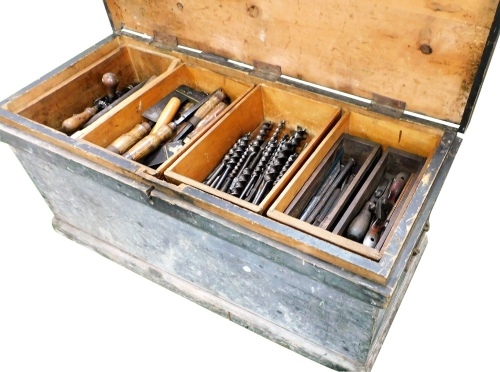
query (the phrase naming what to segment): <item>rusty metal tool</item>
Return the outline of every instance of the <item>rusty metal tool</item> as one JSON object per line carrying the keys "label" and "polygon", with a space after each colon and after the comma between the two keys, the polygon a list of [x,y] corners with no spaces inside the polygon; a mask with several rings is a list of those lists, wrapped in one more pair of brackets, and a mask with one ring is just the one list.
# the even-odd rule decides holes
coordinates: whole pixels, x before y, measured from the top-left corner
{"label": "rusty metal tool", "polygon": [[346,232],[346,237],[357,242],[361,243],[363,240],[369,228],[372,221],[372,211],[374,211],[378,201],[384,194],[387,195],[389,189],[390,179],[384,178],[379,184],[375,190],[371,198],[367,201],[365,203],[362,209],[350,223]]}
{"label": "rusty metal tool", "polygon": [[389,207],[386,197],[381,197],[377,202],[375,208],[375,219],[371,224],[363,240],[363,245],[374,248],[378,242],[381,234],[385,226],[385,222]]}
{"label": "rusty metal tool", "polygon": [[327,203],[334,190],[340,185],[344,178],[348,176],[349,173],[356,164],[356,162],[353,158],[349,158],[338,176],[330,179],[325,184],[325,188],[323,192],[319,193],[319,200],[316,206],[305,221],[312,224],[321,211]]}
{"label": "rusty metal tool", "polygon": [[131,95],[139,90],[146,84],[151,81],[157,77],[154,75],[144,80],[137,84],[131,84],[120,90],[116,92],[116,96],[114,100],[103,109],[96,114],[81,127],[81,129],[84,129],[90,125],[119,104],[121,102]]}
{"label": "rusty metal tool", "polygon": [[410,175],[406,172],[399,172],[394,178],[391,183],[387,197],[381,197],[378,201],[375,211],[375,219],[366,234],[363,241],[363,245],[373,248],[378,244],[381,235],[388,224],[396,203],[399,199],[399,197],[406,186]]}
{"label": "rusty metal tool", "polygon": [[341,161],[344,151],[341,147],[333,157],[333,161],[330,165],[325,178],[320,184],[317,190],[309,201],[299,217],[300,221],[306,221],[309,217],[320,201],[320,195],[326,192],[328,185],[337,177],[340,172]]}

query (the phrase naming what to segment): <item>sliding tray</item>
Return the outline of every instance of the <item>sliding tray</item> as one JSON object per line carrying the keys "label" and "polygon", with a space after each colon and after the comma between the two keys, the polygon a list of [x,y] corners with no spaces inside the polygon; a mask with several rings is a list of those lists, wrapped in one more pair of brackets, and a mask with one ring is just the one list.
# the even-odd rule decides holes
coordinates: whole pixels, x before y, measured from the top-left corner
{"label": "sliding tray", "polygon": [[[299,95],[264,85],[259,85],[216,125],[194,146],[184,153],[165,173],[165,178],[172,183],[191,185],[216,196],[252,211],[262,214],[286,185],[294,174],[300,167],[336,122],[340,115],[340,109],[336,106],[315,101]],[[257,136],[261,124],[265,121],[275,123],[268,135],[272,135],[281,121],[285,121],[285,127],[281,130],[280,139],[286,133],[290,133],[300,127],[307,132],[301,152],[288,170],[266,196],[259,203],[255,204],[202,183],[217,166],[235,143],[247,133],[252,133],[252,139]]]}
{"label": "sliding tray", "polygon": [[[167,74],[179,63],[178,59],[160,52],[157,48],[149,46],[139,46],[134,43],[120,42],[124,39],[115,39],[92,52],[72,62],[63,69],[46,80],[34,86],[22,95],[11,100],[5,104],[3,108],[33,121],[54,129],[60,131],[65,120],[83,112],[87,108],[91,106],[96,99],[107,95],[106,88],[101,81],[104,74],[110,72],[115,74],[118,79],[118,91],[131,84],[138,84],[153,76],[159,77],[163,74]],[[106,120],[109,114],[119,110],[124,106],[120,103],[86,128],[88,130]],[[78,137],[78,132],[71,135]],[[141,90],[148,89],[145,85]],[[131,97],[140,93],[135,92]]]}
{"label": "sliding tray", "polygon": [[[402,158],[410,157],[414,162],[401,160],[411,172],[417,172],[412,179],[413,185],[421,181],[424,173],[420,172],[424,163],[428,165],[440,142],[439,132],[416,126],[402,126],[400,122],[388,119],[380,119],[353,112],[347,112],[312,155],[307,162],[291,181],[267,213],[268,217],[293,227],[327,242],[337,245],[368,258],[378,261],[383,257],[382,251],[370,248],[346,238],[342,234],[345,229],[345,224],[351,221],[360,209],[360,204],[367,192],[374,190],[378,179],[374,179],[385,167],[389,158],[390,164],[399,163],[395,159],[395,154],[405,153],[402,148],[409,154]],[[357,156],[356,161],[363,159],[364,164],[353,183],[339,200],[337,205],[324,219],[321,224],[314,225],[301,219],[314,191],[319,185],[316,174],[321,172],[333,152],[339,146],[344,146],[351,157]],[[329,248],[321,249],[312,245],[299,245],[298,249],[330,262],[338,260]],[[381,149],[399,148],[399,151],[384,151],[385,155],[379,160]],[[338,225],[338,229],[333,228]]]}
{"label": "sliding tray", "polygon": [[[210,93],[221,87],[228,99],[230,105],[218,116],[221,117],[253,88],[253,84],[239,80],[233,79],[223,75],[197,66],[182,64],[169,73],[162,76],[148,85],[148,89],[128,100],[119,110],[115,111],[99,122],[82,131],[78,138],[104,148],[110,145],[115,139],[128,132],[135,126],[144,121],[143,113],[180,86],[184,85],[202,92]],[[151,169],[144,169],[152,174],[156,174],[162,177],[165,170],[185,150],[191,146],[212,126],[215,121],[210,123],[201,130],[175,154],[169,158],[155,170]]]}
{"label": "sliding tray", "polygon": [[[426,159],[392,148],[388,148],[374,168],[372,172],[340,220],[332,230],[333,234],[339,234],[366,246],[373,248],[371,252],[375,253],[375,258],[379,259],[382,255],[386,240],[391,233],[391,229],[399,218],[401,213],[406,207],[418,181],[422,176],[421,171]],[[355,223],[364,219],[369,222],[363,231],[364,238],[350,235],[348,229],[360,226]],[[387,201],[393,199],[391,208],[384,212],[383,217],[376,217],[377,213],[377,207],[375,201],[381,202],[385,197],[385,202],[381,204],[381,209],[390,203]],[[324,227],[330,229],[335,221]],[[371,219],[365,218],[371,215]],[[383,186],[378,190],[378,186]],[[381,218],[383,220],[375,220]]]}

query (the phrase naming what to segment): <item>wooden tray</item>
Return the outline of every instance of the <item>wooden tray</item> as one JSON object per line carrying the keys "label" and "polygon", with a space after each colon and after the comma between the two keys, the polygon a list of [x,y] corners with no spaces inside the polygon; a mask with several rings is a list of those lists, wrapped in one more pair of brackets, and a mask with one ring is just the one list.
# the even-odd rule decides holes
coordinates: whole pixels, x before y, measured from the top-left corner
{"label": "wooden tray", "polygon": [[[158,76],[172,69],[180,62],[177,58],[161,53],[156,48],[132,45],[115,41],[89,54],[54,76],[35,86],[27,93],[20,96],[4,105],[5,109],[29,119],[57,130],[60,130],[63,121],[75,114],[81,112],[98,98],[107,95],[101,80],[105,72],[114,72],[119,78],[118,90],[131,83],[137,83],[154,75]],[[86,128],[87,132],[106,119],[104,115]],[[109,112],[118,111],[124,106],[120,104]],[[136,92],[131,96],[136,96],[140,92]],[[142,87],[143,92],[149,87]],[[74,137],[79,136],[78,131]]]}
{"label": "wooden tray", "polygon": [[[259,85],[211,129],[206,134],[197,144],[185,152],[165,173],[165,178],[172,183],[191,185],[209,193],[260,214],[264,212],[285,186],[326,134],[333,126],[340,115],[340,109],[336,106],[322,103],[288,92],[264,85]],[[289,170],[258,205],[253,204],[208,186],[202,183],[211,172],[221,161],[224,156],[237,140],[246,133],[255,131],[265,119],[276,123],[282,120],[286,120],[286,130],[290,131],[295,129],[299,125],[307,130],[308,135],[305,141],[307,144]]]}
{"label": "wooden tray", "polygon": [[[142,113],[178,87],[183,84],[207,93],[212,92],[218,88],[222,88],[232,103],[221,113],[220,118],[226,112],[252,89],[254,85],[248,82],[239,81],[203,68],[183,64],[173,70],[163,74],[138,95],[126,101],[123,105],[98,123],[93,124],[84,130],[78,138],[105,148],[121,135],[128,132],[136,125],[144,121]],[[151,173],[157,175],[161,178],[166,168],[175,161],[180,154],[191,146],[213,125],[214,121],[201,130],[173,156],[168,159],[154,171],[150,169]]]}
{"label": "wooden tray", "polygon": [[[390,147],[409,150],[420,155],[414,155],[410,157],[418,159],[419,169],[423,168],[420,160],[432,156],[440,140],[436,133],[424,128],[402,126],[397,122],[385,119],[379,119],[348,111],[339,121],[335,128],[324,140],[269,209],[266,215],[275,220],[298,229],[326,241],[344,248],[368,258],[378,261],[384,255],[379,251],[362,245],[345,238],[336,229],[332,232],[318,226],[313,226],[299,219],[294,215],[289,215],[287,209],[297,201],[295,199],[303,187],[308,187],[312,182],[311,176],[323,162],[325,157],[345,134],[374,143],[380,144],[382,149]],[[344,197],[329,222],[329,228],[344,223],[346,219],[352,220],[357,212],[353,207],[353,203],[359,203],[359,196],[354,197],[355,184]],[[364,171],[357,180],[361,192],[368,187],[372,189],[376,188],[376,182],[371,175],[361,188],[361,183],[366,181],[361,176],[372,170],[367,163]],[[304,246],[299,248],[325,260],[334,260],[330,253],[311,247]],[[419,183],[422,175],[418,173],[413,181]],[[417,165],[408,166],[413,172]],[[371,160],[378,160],[372,155]],[[372,169],[380,169],[380,164],[378,166]],[[277,236],[278,240],[285,238]]]}

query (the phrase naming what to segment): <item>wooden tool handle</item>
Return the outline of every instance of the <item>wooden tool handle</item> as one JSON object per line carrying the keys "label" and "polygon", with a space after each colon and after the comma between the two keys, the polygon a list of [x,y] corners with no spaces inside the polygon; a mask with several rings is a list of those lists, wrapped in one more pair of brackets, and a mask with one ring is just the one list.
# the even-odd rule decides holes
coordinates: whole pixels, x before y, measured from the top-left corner
{"label": "wooden tool handle", "polygon": [[108,98],[109,98],[111,102],[115,97],[117,88],[119,83],[119,79],[118,78],[114,73],[110,72],[104,74],[102,78],[102,82],[106,88]]}
{"label": "wooden tool handle", "polygon": [[219,102],[198,124],[192,132],[185,138],[184,142],[188,142],[189,141],[206,126],[215,120],[228,105],[224,102]]}
{"label": "wooden tool handle", "polygon": [[137,143],[123,155],[125,158],[137,161],[143,158],[159,147],[162,143],[166,141],[172,137],[175,131],[175,124],[170,123],[163,125],[158,129],[156,133],[152,134],[151,133],[142,139]]}
{"label": "wooden tool handle", "polygon": [[151,134],[154,134],[158,132],[159,128],[166,124],[171,122],[173,119],[181,104],[180,99],[176,97],[172,97],[167,104],[161,113],[155,125],[151,131]]}
{"label": "wooden tool handle", "polygon": [[208,101],[203,104],[194,114],[193,116],[188,122],[194,126],[197,126],[201,121],[204,118],[221,102],[226,98],[226,95],[221,88],[218,88],[213,94]]}
{"label": "wooden tool handle", "polygon": [[136,125],[133,129],[119,137],[108,146],[107,149],[113,152],[118,154],[122,154],[144,137],[150,132],[151,128],[151,124],[148,122],[143,122],[143,123]]}
{"label": "wooden tool handle", "polygon": [[82,113],[77,114],[63,121],[61,131],[69,135],[73,134],[75,132],[85,123],[96,114],[98,110],[97,107],[93,106],[85,109]]}

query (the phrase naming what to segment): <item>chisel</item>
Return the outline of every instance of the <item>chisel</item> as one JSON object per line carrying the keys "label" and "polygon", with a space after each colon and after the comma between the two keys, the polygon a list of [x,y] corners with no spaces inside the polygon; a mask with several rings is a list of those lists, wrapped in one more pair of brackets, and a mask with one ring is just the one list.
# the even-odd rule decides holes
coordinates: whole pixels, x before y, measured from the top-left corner
{"label": "chisel", "polygon": [[159,147],[164,142],[170,139],[175,133],[179,125],[194,114],[193,121],[199,122],[204,117],[200,114],[206,115],[210,110],[205,109],[208,105],[212,105],[212,109],[219,101],[214,104],[212,98],[218,96],[218,89],[215,92],[201,100],[195,105],[184,113],[178,119],[167,124],[160,125],[155,133],[147,135],[137,143],[123,155],[125,158],[137,161],[143,158]]}

